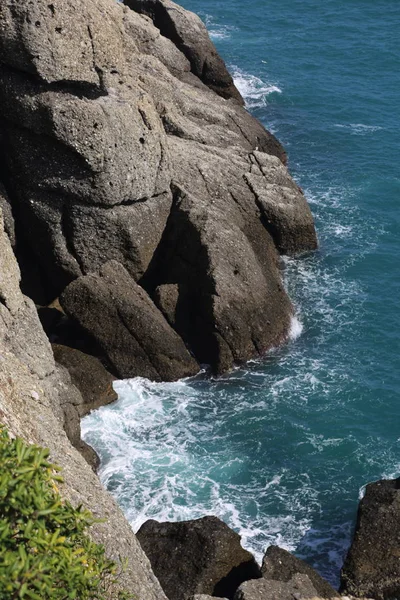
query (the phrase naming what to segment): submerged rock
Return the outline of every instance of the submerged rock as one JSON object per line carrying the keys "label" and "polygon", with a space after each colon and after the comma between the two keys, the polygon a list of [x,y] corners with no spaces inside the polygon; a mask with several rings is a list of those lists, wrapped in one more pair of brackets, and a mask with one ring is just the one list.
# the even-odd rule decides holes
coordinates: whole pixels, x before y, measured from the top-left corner
{"label": "submerged rock", "polygon": [[365,497],[360,501],[356,527],[353,541],[342,570],[341,591],[346,594],[353,595],[357,597],[366,596],[379,600],[400,598],[400,478],[393,480],[384,480],[366,485]]}
{"label": "submerged rock", "polygon": [[172,523],[168,522],[162,523],[150,520],[143,524],[137,534],[142,547],[149,558],[153,569],[161,584],[169,600],[188,600],[192,595],[205,594],[232,599],[236,589],[243,581],[261,576],[259,568],[252,555],[240,546],[240,536],[216,517],[208,516],[197,520]]}

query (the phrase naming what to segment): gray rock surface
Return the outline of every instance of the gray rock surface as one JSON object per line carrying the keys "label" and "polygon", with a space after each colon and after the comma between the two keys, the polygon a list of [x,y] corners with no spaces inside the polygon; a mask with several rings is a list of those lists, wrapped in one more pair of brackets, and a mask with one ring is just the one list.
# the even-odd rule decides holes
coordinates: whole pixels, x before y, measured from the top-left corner
{"label": "gray rock surface", "polygon": [[114,402],[118,397],[112,385],[115,378],[104,368],[99,359],[84,353],[76,349],[58,344],[52,344],[52,348],[55,360],[59,364],[67,369],[71,377],[72,382],[79,390],[82,396],[82,403],[76,406],[81,419],[95,409]]}
{"label": "gray rock surface", "polygon": [[121,264],[115,261],[110,261],[101,268],[98,275],[92,274],[77,279],[68,286],[60,298],[61,304],[67,314],[78,322],[82,328],[91,334],[103,351],[114,371],[121,378],[140,376],[157,381],[169,381],[196,374],[200,368],[189,353],[182,340],[171,327],[143,289],[133,280]]}
{"label": "gray rock surface", "polygon": [[[209,363],[216,372],[221,373],[231,368],[232,364],[242,362],[284,340],[288,330],[292,309],[281,282],[277,256],[271,240],[260,223],[250,195],[243,184],[239,202],[229,206],[224,202],[227,191],[220,185],[215,198],[210,204],[202,201],[201,191],[206,185],[202,177],[198,175],[198,194],[192,195],[176,187],[174,208],[165,233],[159,261],[154,264],[155,271],[149,275],[157,283],[156,298],[158,305],[201,363]],[[224,162],[219,167],[233,170],[234,166]],[[207,174],[211,181],[214,173],[211,168]]]}
{"label": "gray rock surface", "polygon": [[[9,196],[30,264],[24,271],[24,279],[35,262],[44,285],[40,290],[41,304],[52,302],[76,278],[98,272],[107,261],[117,260],[154,298],[200,361],[210,363],[220,373],[287,338],[292,308],[282,286],[276,250],[291,253],[313,249],[317,245],[311,214],[303,196],[283,165],[287,157],[278,141],[233,98],[240,98],[200,19],[168,0],[128,0],[135,11],[113,0],[66,0],[50,4],[44,0],[15,0],[0,5],[0,155],[7,177]],[[165,285],[177,286],[176,320],[155,291]],[[191,262],[184,264],[187,242]],[[173,226],[177,225],[180,233],[172,239]],[[185,312],[190,326],[181,325]],[[201,295],[196,279],[204,285]]]}
{"label": "gray rock surface", "polygon": [[365,596],[374,598],[378,600],[400,598],[400,478],[393,480],[382,480],[367,485],[365,495],[359,505],[356,528],[353,541],[342,570],[342,578],[341,589],[342,593],[358,597]]}
{"label": "gray rock surface", "polygon": [[242,584],[234,596],[234,600],[316,600],[318,595],[308,576],[303,574],[295,575],[287,582],[268,580],[263,578],[258,580],[248,581]]}
{"label": "gray rock surface", "polygon": [[[191,72],[211,89],[224,98],[233,98],[243,105],[243,99],[234,85],[233,81],[222,59],[217,53],[214,45],[211,41],[205,25],[197,15],[184,9],[170,0],[124,0],[124,3],[138,13],[147,15],[151,18],[155,26],[165,38],[171,40],[176,47],[188,60]],[[172,70],[176,72],[176,67],[172,66]],[[183,71],[187,72],[186,64]]]}
{"label": "gray rock surface", "polygon": [[337,591],[310,566],[306,563],[289,552],[276,546],[270,546],[267,550],[264,556],[261,569],[263,578],[270,580],[274,580],[284,582],[289,582],[295,574],[300,574],[307,575],[318,595],[323,598],[336,598],[338,595]]}
{"label": "gray rock surface", "polygon": [[[93,525],[91,536],[98,542],[104,544],[108,556],[118,561],[120,556],[127,559],[127,567],[120,577],[120,585],[142,600],[167,600],[151,569],[150,565],[128,523],[112,498],[102,487],[99,480],[78,451],[73,448],[65,433],[63,426],[64,417],[63,409],[66,399],[82,402],[78,390],[74,387],[66,370],[61,367],[56,367],[50,345],[40,325],[35,308],[19,291],[19,270],[12,253],[10,243],[3,230],[3,225],[0,210],[0,420],[13,435],[18,435],[30,443],[35,443],[50,449],[51,460],[63,467],[62,473],[65,481],[61,488],[61,494],[75,505],[82,504],[91,510],[96,517],[106,521]],[[118,590],[114,587],[110,590],[108,600],[115,600]]]}
{"label": "gray rock surface", "polygon": [[[211,600],[216,597],[203,594],[197,594],[193,596],[188,600]],[[224,598],[221,600],[229,600],[225,598]]]}
{"label": "gray rock surface", "polygon": [[209,516],[190,521],[160,523],[151,519],[144,523],[136,535],[150,560],[152,567],[169,599],[170,600],[188,600],[192,595],[203,594],[221,597],[233,598],[235,591],[242,582],[248,579],[260,577],[260,570],[252,555],[240,546],[240,536],[218,518]]}
{"label": "gray rock surface", "polygon": [[11,205],[6,191],[4,187],[0,181],[0,209],[2,210],[5,230],[10,240],[12,246],[14,247],[16,243],[15,230],[15,222],[13,217]]}

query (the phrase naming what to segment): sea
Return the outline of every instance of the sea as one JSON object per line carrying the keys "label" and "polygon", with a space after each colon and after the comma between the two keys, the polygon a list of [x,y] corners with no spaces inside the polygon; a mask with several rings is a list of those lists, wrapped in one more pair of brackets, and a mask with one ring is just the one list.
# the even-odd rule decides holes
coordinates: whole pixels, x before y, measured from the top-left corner
{"label": "sea", "polygon": [[91,414],[83,422],[84,438],[101,454],[100,478],[117,500],[136,531],[145,520],[187,520],[210,514],[217,515],[241,535],[243,544],[260,560],[269,544],[277,544],[309,562],[336,587],[339,583],[340,569],[350,543],[360,500],[369,481],[400,476],[400,330],[399,307],[400,285],[400,53],[400,1],[391,0],[181,0],[184,7],[200,14],[246,102],[247,109],[281,140],[288,153],[291,173],[305,192],[314,216],[319,239],[319,251],[293,259],[284,257],[284,281],[297,310],[289,343],[217,380],[201,372],[196,378],[161,384],[138,378],[115,383],[120,400]]}

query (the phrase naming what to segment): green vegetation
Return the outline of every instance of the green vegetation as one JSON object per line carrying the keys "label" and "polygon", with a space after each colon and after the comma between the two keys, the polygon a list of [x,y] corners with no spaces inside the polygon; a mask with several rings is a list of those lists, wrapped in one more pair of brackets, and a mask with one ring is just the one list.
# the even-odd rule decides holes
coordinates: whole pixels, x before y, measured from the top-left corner
{"label": "green vegetation", "polygon": [[[56,484],[63,479],[55,473],[60,469],[46,461],[50,452],[37,446],[25,444],[21,439],[11,439],[4,428],[0,426],[0,600],[26,599],[39,600],[101,600],[107,597],[107,592],[114,584],[118,569],[117,565],[106,558],[103,546],[93,543],[87,535],[87,530],[95,521],[90,512],[79,507],[75,508],[60,497]],[[125,593],[120,593],[119,599],[132,597]]]}

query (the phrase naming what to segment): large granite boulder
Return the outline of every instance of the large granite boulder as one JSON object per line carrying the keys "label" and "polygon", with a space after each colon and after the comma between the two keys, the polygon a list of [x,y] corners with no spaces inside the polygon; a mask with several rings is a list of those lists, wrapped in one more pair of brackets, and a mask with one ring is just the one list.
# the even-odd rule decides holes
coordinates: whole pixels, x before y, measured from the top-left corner
{"label": "large granite boulder", "polygon": [[82,328],[90,333],[99,345],[116,374],[122,378],[141,376],[156,381],[169,381],[196,374],[200,368],[186,348],[182,340],[171,327],[143,289],[133,280],[121,264],[111,260],[101,268],[98,275],[92,274],[77,279],[68,286],[60,298],[61,304],[67,314],[78,322]]}
{"label": "large granite boulder", "polygon": [[324,598],[336,598],[338,595],[337,591],[310,566],[306,563],[289,552],[277,546],[270,546],[267,550],[264,556],[261,569],[263,578],[270,580],[284,582],[288,582],[297,574],[307,575],[311,583],[315,589],[319,597]]}
{"label": "large granite boulder", "polygon": [[[0,4],[0,157],[2,172],[17,227],[24,286],[37,303],[48,306],[73,280],[96,273],[110,260],[118,261],[138,284],[145,288],[199,361],[211,364],[220,373],[286,339],[293,310],[282,285],[277,251],[293,254],[317,247],[312,217],[303,195],[284,167],[286,155],[278,141],[240,105],[240,96],[198,17],[167,0],[127,0],[128,7],[112,0],[65,0],[61,2],[17,0]],[[162,286],[175,286],[177,302],[164,306]],[[32,272],[41,286],[25,283]]]}
{"label": "large granite boulder", "polygon": [[61,495],[76,506],[82,505],[92,511],[97,521],[90,529],[90,534],[96,542],[104,545],[108,557],[118,561],[122,559],[126,563],[115,586],[111,581],[106,600],[116,600],[119,588],[127,590],[142,600],[167,600],[129,524],[112,498],[105,490],[82,456],[71,444],[64,430],[64,407],[72,402],[82,402],[79,392],[73,384],[66,370],[55,363],[51,347],[42,329],[34,305],[23,296],[19,288],[19,270],[12,252],[8,237],[4,232],[0,209],[0,422],[15,436],[21,436],[27,443],[34,443],[50,449],[50,460],[62,467],[64,482],[60,487]]}
{"label": "large granite boulder", "polygon": [[345,561],[342,572],[341,591],[346,594],[353,595],[357,597],[366,596],[379,600],[400,598],[400,478],[393,480],[384,480],[366,485],[365,497],[360,501],[356,527],[353,542]]}
{"label": "large granite boulder", "polygon": [[198,594],[210,595],[232,599],[236,589],[243,581],[260,577],[260,570],[252,555],[241,547],[239,535],[233,531],[224,523],[216,517],[209,516],[192,521],[159,523],[151,519],[143,524],[137,534],[141,545],[151,562],[153,570],[158,578],[169,600],[187,600],[192,596]]}

